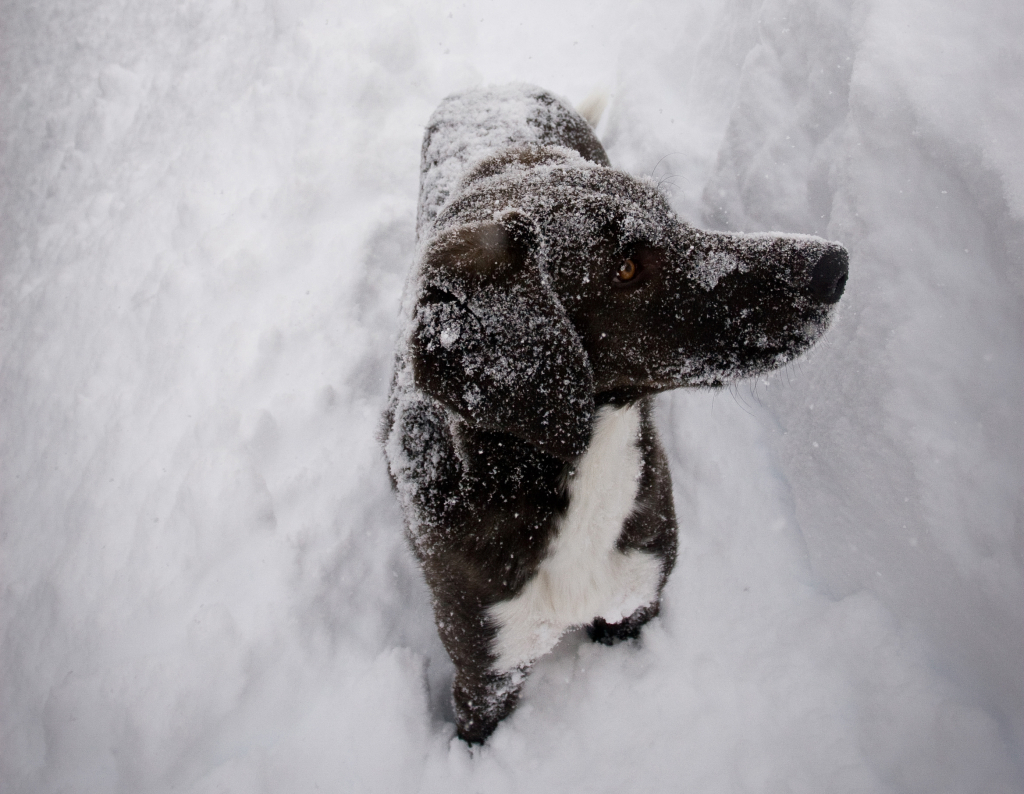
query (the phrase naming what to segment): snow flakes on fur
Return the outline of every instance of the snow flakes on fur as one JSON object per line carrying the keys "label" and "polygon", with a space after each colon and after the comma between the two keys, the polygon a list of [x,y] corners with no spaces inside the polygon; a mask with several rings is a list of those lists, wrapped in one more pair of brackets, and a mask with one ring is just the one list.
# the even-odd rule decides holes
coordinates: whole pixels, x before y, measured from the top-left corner
{"label": "snow flakes on fur", "polygon": [[[653,183],[613,170],[588,124],[565,103],[536,87],[512,86],[472,91],[446,99],[431,119],[424,138],[417,234],[419,244],[403,307],[404,325],[384,428],[386,454],[415,550],[431,588],[440,636],[457,667],[454,692],[459,733],[469,741],[482,741],[514,707],[524,674],[567,627],[591,620],[600,641],[634,636],[658,611],[661,589],[675,561],[676,529],[668,467],[650,420],[650,395],[681,386],[715,386],[778,367],[810,347],[826,328],[846,279],[846,252],[835,243],[801,236],[721,234],[701,231],[680,220]],[[630,418],[629,433],[595,432],[616,405]],[[622,467],[631,470],[629,488],[615,480]]]}

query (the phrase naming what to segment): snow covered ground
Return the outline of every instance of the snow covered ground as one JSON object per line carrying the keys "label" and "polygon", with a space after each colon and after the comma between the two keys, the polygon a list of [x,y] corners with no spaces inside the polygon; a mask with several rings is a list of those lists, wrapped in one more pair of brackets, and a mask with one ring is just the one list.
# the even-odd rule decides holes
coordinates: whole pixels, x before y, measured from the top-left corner
{"label": "snow covered ground", "polygon": [[[1014,0],[675,0],[671,2],[331,3],[320,0],[4,3],[0,28],[0,588],[0,792],[576,792],[1016,792],[1024,788],[1024,266],[1024,7]],[[682,527],[681,553],[660,617],[638,643],[598,648],[574,633],[537,667],[518,710],[480,750],[454,739],[447,689],[452,670],[434,632],[425,588],[410,558],[374,434],[387,386],[398,302],[412,247],[421,127],[443,95],[474,84],[533,81],[578,102],[597,89],[612,97],[599,131],[616,166],[664,179],[678,212],[705,227],[819,233],[849,246],[852,272],[838,321],[821,347],[782,373],[720,393],[673,393],[660,403]]]}

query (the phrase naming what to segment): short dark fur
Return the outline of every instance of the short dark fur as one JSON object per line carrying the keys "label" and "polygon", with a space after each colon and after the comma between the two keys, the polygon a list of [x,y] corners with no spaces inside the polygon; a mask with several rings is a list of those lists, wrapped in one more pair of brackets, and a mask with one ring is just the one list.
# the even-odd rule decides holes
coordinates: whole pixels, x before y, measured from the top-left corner
{"label": "short dark fur", "polygon": [[[715,386],[778,367],[805,350],[823,333],[846,280],[846,252],[840,245],[809,237],[729,235],[699,231],[678,219],[654,186],[611,169],[603,147],[580,116],[546,92],[525,86],[448,98],[425,133],[418,233],[420,250],[383,433],[391,473],[407,517],[412,545],[431,589],[439,633],[456,667],[454,694],[459,736],[481,743],[515,705],[525,669],[494,673],[496,628],[487,618],[488,607],[516,596],[536,572],[568,506],[567,484],[590,441],[595,410],[603,404],[641,405],[641,476],[635,507],[623,527],[617,547],[651,552],[662,561],[662,587],[675,562],[677,533],[668,465],[651,421],[651,395],[680,386]],[[658,599],[617,625],[598,618],[587,628],[593,640],[606,643],[635,636],[658,611]],[[504,139],[500,123],[479,132],[488,137],[475,161],[464,143],[476,140],[467,118],[482,118],[480,109],[519,116]],[[450,157],[459,159],[458,179],[441,179]],[[617,275],[628,258],[639,272],[626,282]],[[478,112],[460,115],[457,108],[471,101]]]}

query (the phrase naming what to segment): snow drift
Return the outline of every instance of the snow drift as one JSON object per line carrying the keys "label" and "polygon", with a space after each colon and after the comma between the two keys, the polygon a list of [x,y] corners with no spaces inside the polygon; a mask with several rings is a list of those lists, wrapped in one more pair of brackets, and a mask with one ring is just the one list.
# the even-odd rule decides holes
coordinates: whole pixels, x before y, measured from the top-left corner
{"label": "snow drift", "polygon": [[[0,583],[0,779],[4,791],[747,791],[1012,792],[1024,782],[1024,562],[1022,558],[1024,211],[1022,12],[1015,4],[699,0],[624,8],[617,4],[380,4],[373,10],[318,2],[131,4],[97,1],[48,7],[6,3],[0,37],[2,115],[0,251]],[[598,648],[571,634],[537,667],[516,713],[476,752],[452,739],[448,662],[435,636],[425,589],[411,561],[374,433],[386,393],[401,288],[412,253],[421,127],[443,95],[481,82],[534,81],[577,102],[598,88],[612,96],[599,132],[616,167],[666,180],[679,214],[711,228],[822,234],[851,250],[851,280],[828,341],[799,365],[726,393],[678,392],[662,400],[659,420],[673,465],[682,549],[661,616],[639,643]]]}

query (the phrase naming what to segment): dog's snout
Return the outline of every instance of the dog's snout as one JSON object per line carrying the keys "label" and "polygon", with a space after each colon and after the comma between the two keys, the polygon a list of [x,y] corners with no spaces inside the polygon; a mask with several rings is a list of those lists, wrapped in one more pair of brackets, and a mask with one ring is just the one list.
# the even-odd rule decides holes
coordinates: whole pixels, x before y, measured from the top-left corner
{"label": "dog's snout", "polygon": [[818,261],[812,270],[810,282],[810,289],[814,298],[822,303],[833,304],[839,301],[844,291],[848,275],[848,255],[844,248],[833,248],[826,252]]}

